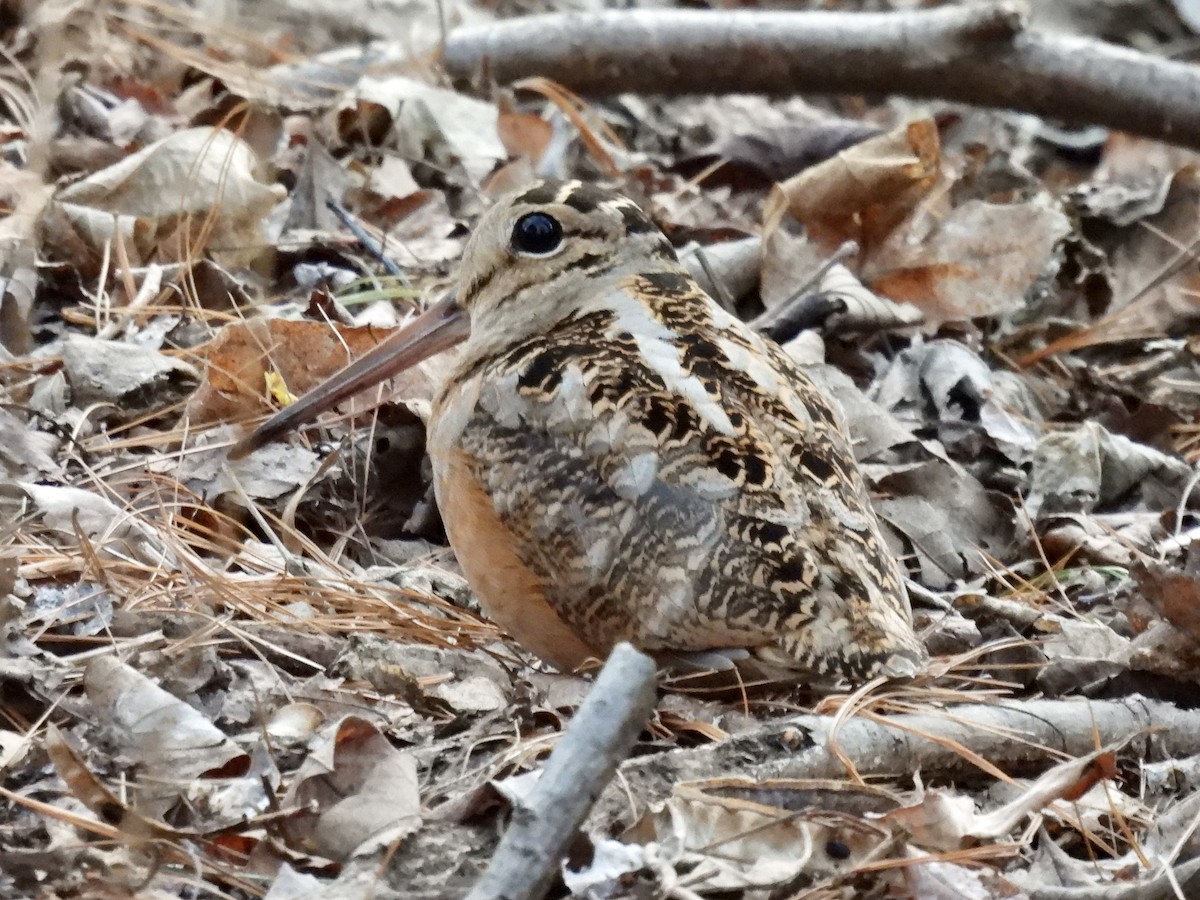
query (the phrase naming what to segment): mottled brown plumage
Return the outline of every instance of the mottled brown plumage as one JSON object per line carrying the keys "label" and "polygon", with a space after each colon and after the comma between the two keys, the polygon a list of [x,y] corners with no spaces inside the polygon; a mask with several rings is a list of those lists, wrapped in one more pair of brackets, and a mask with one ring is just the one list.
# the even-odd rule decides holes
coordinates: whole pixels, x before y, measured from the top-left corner
{"label": "mottled brown plumage", "polygon": [[685,652],[743,649],[772,665],[861,680],[879,674],[912,676],[924,661],[898,567],[884,545],[838,411],[781,350],[716,305],[685,272],[664,236],[632,201],[577,182],[542,182],[502,199],[481,219],[464,253],[456,296],[430,311],[411,336],[390,342],[260,429],[247,447],[457,338],[471,325],[457,364],[435,401],[428,434],[436,494],[452,546],[485,610],[521,642],[546,659],[569,669],[627,639],[645,650]]}

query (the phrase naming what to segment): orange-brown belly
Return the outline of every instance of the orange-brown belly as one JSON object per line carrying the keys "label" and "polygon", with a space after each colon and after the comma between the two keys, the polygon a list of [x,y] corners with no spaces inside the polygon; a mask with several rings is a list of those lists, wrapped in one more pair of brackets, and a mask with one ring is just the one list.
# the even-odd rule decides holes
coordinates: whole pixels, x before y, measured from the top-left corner
{"label": "orange-brown belly", "polygon": [[439,509],[452,547],[467,579],[488,616],[513,636],[521,644],[542,658],[566,670],[577,668],[590,658],[604,656],[585,643],[557,614],[545,599],[545,588],[542,580],[523,563],[516,552],[514,537],[496,515],[491,500],[480,487],[462,450],[456,447],[444,448],[434,460],[434,483]]}

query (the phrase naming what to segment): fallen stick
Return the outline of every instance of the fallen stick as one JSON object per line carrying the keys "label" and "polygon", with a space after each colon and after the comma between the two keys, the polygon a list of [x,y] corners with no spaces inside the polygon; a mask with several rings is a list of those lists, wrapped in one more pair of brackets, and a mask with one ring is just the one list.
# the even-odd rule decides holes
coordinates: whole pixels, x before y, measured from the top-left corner
{"label": "fallen stick", "polygon": [[1177,867],[1169,873],[1164,871],[1150,879],[1123,884],[1065,887],[1047,886],[1030,889],[1030,900],[1175,900],[1180,897],[1188,898],[1200,896],[1200,860],[1194,859]]}
{"label": "fallen stick", "polygon": [[[907,780],[919,769],[926,783],[981,773],[956,744],[1011,775],[1036,774],[1063,757],[1077,757],[1132,735],[1144,734],[1141,759],[1191,756],[1200,752],[1200,710],[1186,710],[1135,695],[1121,700],[1011,700],[952,706],[925,712],[875,717],[856,716],[844,721],[836,736],[837,746],[862,777],[879,776]],[[633,760],[620,767],[620,783],[611,784],[597,805],[594,818],[604,826],[615,820],[627,822],[643,811],[627,809],[630,795],[650,803],[664,800],[678,781],[737,776],[760,781],[775,779],[846,779],[847,770],[831,747],[835,717],[802,714],[706,747],[671,751]]]}
{"label": "fallen stick", "polygon": [[444,46],[443,64],[448,73],[461,79],[483,76],[503,85],[530,76],[545,76],[585,95],[631,92],[668,95],[729,92],[770,94],[897,94],[1023,111],[1076,124],[1093,123],[1200,149],[1200,67],[1156,57],[1094,39],[1045,33],[1028,28],[1026,4],[1006,1],[905,12],[622,10],[602,13],[538,15],[451,31]]}
{"label": "fallen stick", "polygon": [[571,840],[597,797],[610,780],[619,763],[624,760],[654,708],[656,700],[656,663],[624,642],[614,648],[592,688],[551,755],[525,809],[518,808],[489,865],[466,900],[536,900],[547,892]]}

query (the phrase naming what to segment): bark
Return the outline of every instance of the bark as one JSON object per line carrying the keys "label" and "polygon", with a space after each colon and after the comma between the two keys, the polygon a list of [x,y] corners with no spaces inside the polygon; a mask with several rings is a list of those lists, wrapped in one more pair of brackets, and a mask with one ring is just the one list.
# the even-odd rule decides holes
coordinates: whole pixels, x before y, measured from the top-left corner
{"label": "bark", "polygon": [[455,78],[488,78],[503,85],[530,76],[545,76],[585,95],[631,92],[669,95],[732,92],[770,94],[898,94],[1023,111],[1075,124],[1093,123],[1200,149],[1200,68],[1088,38],[1044,33],[1027,28],[1025,4],[1011,1],[894,13],[648,10],[530,16],[492,25],[456,29],[446,38],[443,66]]}
{"label": "bark", "polygon": [[526,808],[516,810],[510,825],[483,876],[469,895],[467,900],[538,900],[549,888],[567,848],[596,798],[608,783],[620,762],[624,760],[653,710],[656,702],[656,665],[651,658],[622,643],[614,649],[583,704],[550,757]]}

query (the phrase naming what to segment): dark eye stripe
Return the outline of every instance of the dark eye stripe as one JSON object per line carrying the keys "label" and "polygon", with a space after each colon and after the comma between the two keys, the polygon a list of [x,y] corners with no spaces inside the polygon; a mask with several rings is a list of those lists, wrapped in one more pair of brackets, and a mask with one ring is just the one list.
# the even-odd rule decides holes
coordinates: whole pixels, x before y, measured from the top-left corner
{"label": "dark eye stripe", "polygon": [[469,284],[464,287],[458,299],[459,305],[467,305],[484,290],[502,269],[504,267],[495,267],[490,269],[478,276]]}
{"label": "dark eye stripe", "polygon": [[584,254],[564,267],[565,271],[580,269],[593,269],[595,274],[600,274],[614,267],[617,261],[610,254]]}

